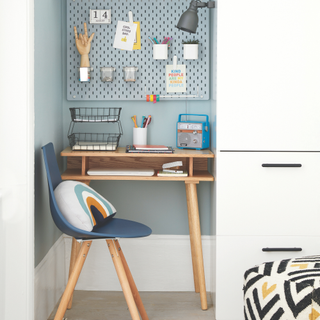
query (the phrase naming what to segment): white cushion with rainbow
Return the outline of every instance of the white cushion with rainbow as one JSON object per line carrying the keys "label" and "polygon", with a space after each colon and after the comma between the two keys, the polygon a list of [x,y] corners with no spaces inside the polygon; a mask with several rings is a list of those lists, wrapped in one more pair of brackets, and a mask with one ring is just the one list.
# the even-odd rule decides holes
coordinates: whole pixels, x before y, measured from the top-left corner
{"label": "white cushion with rainbow", "polygon": [[80,182],[72,181],[62,181],[56,188],[54,192],[58,207],[63,215],[69,223],[78,228],[83,230],[90,231],[96,226],[104,224],[108,218],[110,218],[117,212],[113,205],[93,189],[85,184]]}

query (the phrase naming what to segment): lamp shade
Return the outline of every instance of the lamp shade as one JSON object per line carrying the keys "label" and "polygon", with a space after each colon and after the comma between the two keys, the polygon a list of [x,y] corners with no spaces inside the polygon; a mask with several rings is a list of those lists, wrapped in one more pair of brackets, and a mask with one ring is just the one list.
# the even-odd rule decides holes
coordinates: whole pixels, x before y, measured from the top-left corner
{"label": "lamp shade", "polygon": [[196,1],[192,1],[190,7],[182,14],[176,27],[181,30],[184,31],[192,33],[196,33],[198,22],[197,8],[196,4],[193,3]]}

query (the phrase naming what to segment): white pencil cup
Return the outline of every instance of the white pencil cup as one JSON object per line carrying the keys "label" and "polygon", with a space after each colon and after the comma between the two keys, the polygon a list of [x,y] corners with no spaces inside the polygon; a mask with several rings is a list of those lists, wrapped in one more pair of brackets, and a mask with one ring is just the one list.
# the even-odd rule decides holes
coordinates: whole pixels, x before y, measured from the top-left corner
{"label": "white pencil cup", "polygon": [[153,59],[168,59],[168,45],[166,44],[154,44],[153,47]]}
{"label": "white pencil cup", "polygon": [[147,128],[139,128],[134,127],[133,130],[133,144],[140,145],[147,145]]}

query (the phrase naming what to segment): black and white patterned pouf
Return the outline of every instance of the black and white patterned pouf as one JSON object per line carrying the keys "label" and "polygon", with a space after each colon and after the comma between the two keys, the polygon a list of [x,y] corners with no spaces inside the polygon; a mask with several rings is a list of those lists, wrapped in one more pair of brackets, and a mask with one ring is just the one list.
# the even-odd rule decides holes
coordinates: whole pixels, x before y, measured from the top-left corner
{"label": "black and white patterned pouf", "polygon": [[245,320],[289,320],[293,319],[302,320],[320,320],[320,255],[269,262],[256,266],[246,271],[244,277],[244,308]]}

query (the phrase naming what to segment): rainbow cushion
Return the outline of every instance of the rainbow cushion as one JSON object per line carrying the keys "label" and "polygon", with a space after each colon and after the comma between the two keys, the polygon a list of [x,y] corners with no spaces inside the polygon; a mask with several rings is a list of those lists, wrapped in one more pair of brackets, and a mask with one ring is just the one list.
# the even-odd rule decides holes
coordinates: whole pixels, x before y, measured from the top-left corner
{"label": "rainbow cushion", "polygon": [[108,219],[112,218],[115,214],[116,210],[111,203],[90,187],[83,183],[74,181],[62,181],[56,188],[54,192],[57,204],[62,214],[70,224],[82,230],[91,231],[95,228],[107,222]]}

